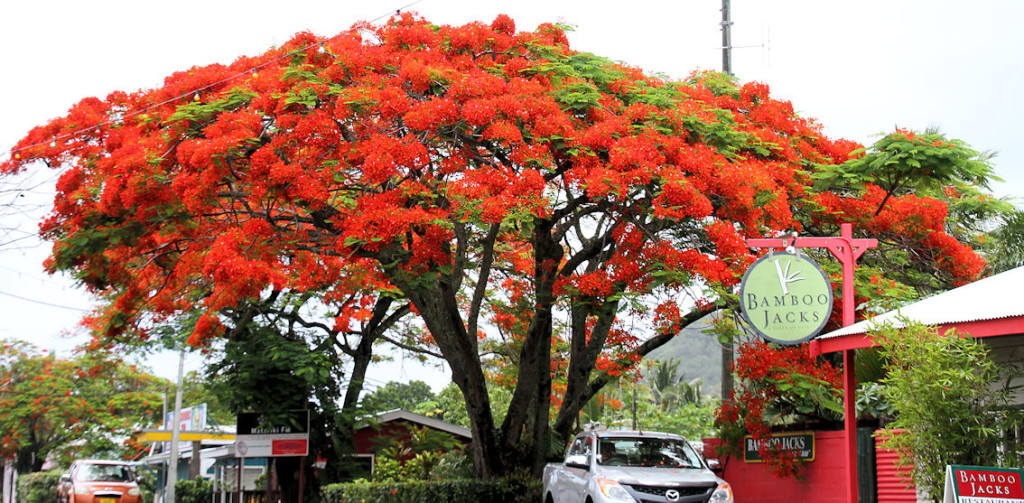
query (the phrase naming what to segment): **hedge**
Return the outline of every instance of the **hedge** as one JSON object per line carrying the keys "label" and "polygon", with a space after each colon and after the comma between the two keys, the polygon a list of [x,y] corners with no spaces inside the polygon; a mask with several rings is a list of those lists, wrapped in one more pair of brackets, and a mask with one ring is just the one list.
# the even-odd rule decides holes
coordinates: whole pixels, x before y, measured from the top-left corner
{"label": "hedge", "polygon": [[213,491],[213,484],[212,480],[200,478],[191,480],[178,480],[175,484],[175,489],[176,503],[207,503],[212,501]]}
{"label": "hedge", "polygon": [[516,480],[483,480],[465,479],[460,480],[394,482],[376,483],[360,482],[330,485],[324,488],[324,503],[476,503],[482,502],[497,503],[535,503],[542,500],[542,484],[540,480],[527,482]]}
{"label": "hedge", "polygon": [[60,476],[65,472],[61,470],[51,470],[53,471],[37,472],[25,474],[18,477],[16,486],[17,500],[20,503],[51,503],[57,500],[57,486]]}

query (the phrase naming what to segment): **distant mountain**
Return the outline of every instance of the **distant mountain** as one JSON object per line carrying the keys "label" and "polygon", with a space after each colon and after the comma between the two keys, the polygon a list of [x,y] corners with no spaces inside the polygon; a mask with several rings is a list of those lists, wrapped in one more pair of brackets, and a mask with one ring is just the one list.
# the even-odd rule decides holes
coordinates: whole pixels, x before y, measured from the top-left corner
{"label": "distant mountain", "polygon": [[721,345],[715,336],[703,332],[711,327],[710,320],[706,318],[684,329],[668,343],[649,354],[648,359],[659,361],[674,358],[680,362],[679,369],[683,381],[689,381],[699,377],[702,381],[702,394],[706,395],[719,396],[721,387]]}

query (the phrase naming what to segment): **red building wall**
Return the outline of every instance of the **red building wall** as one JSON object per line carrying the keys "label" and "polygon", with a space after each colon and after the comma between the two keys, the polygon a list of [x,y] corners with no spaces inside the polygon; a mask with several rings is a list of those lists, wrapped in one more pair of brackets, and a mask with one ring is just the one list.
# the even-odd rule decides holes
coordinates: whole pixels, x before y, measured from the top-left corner
{"label": "red building wall", "polygon": [[897,469],[898,452],[881,448],[882,438],[876,436],[876,462],[878,503],[912,503],[917,501],[916,492],[912,482],[908,479],[909,475],[907,468]]}
{"label": "red building wall", "polygon": [[[765,470],[763,463],[747,463],[741,458],[719,459],[725,466],[725,470],[720,476],[732,485],[736,501],[741,502],[776,503],[789,503],[803,501],[822,503],[845,503],[845,477],[843,431],[830,431],[828,432],[815,432],[815,460],[806,464],[802,472],[803,480],[777,478]],[[717,458],[714,448],[719,443],[717,439],[705,439],[705,457],[710,458]]]}
{"label": "red building wall", "polygon": [[[407,442],[410,438],[409,427],[422,427],[422,425],[415,424],[402,420],[396,420],[381,424],[376,427],[364,427],[357,430],[354,434],[353,439],[356,449],[356,453],[361,455],[368,454],[375,454],[378,449],[392,442]],[[470,440],[452,435],[466,449],[470,444]],[[415,456],[418,452],[410,452],[402,461],[406,461]]]}

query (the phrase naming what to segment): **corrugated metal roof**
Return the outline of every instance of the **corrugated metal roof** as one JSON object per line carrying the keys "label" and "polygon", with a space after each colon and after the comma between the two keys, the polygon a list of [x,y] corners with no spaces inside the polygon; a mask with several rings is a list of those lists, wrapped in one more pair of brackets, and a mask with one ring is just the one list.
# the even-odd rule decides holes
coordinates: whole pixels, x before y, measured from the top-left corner
{"label": "corrugated metal roof", "polygon": [[917,321],[927,325],[936,325],[998,319],[1024,315],[1024,298],[1019,294],[1024,283],[1024,266],[956,288],[889,312],[819,336],[824,339],[854,334],[864,334],[881,325],[888,323],[896,328],[904,325],[903,320]]}

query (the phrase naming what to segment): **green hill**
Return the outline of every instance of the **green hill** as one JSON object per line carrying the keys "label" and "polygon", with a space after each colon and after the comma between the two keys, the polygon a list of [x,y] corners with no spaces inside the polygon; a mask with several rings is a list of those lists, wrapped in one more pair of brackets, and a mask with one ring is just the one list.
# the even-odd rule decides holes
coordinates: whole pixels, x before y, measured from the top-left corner
{"label": "green hill", "polygon": [[668,343],[652,352],[647,358],[653,360],[666,360],[674,358],[680,362],[679,369],[683,376],[682,380],[689,381],[699,377],[702,382],[702,394],[716,396],[720,395],[721,383],[721,345],[715,336],[704,333],[710,326],[710,322],[705,319],[685,329]]}

